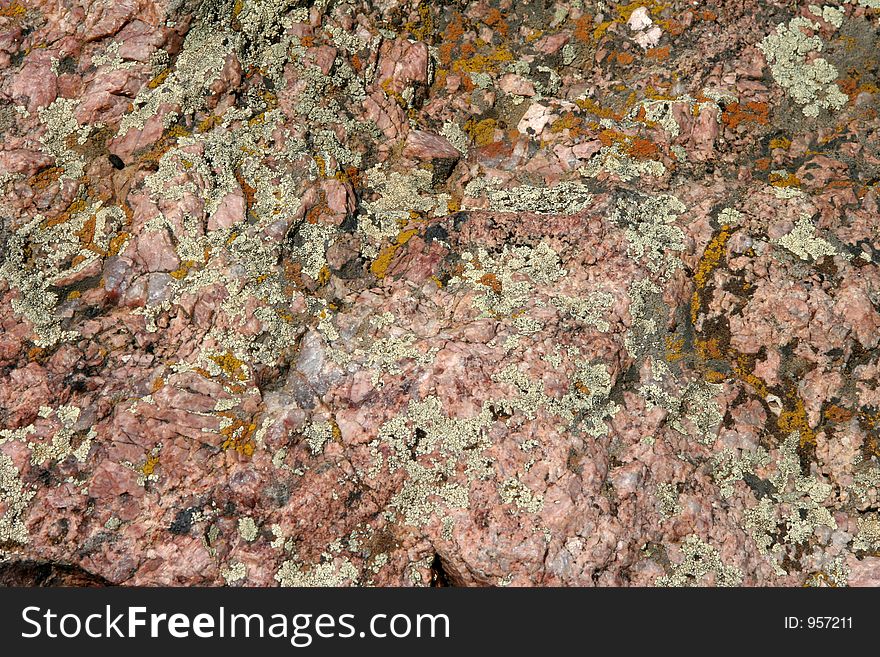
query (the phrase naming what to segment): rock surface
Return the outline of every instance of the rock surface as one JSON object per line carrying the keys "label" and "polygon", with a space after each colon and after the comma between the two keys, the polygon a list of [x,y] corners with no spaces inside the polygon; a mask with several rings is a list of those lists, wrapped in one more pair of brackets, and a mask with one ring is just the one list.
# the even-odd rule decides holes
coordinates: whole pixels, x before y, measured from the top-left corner
{"label": "rock surface", "polygon": [[1,1],[0,22],[0,578],[15,583],[166,585],[875,585],[880,577],[880,285],[878,63],[880,12],[872,0],[795,7],[788,1],[586,3],[251,0]]}

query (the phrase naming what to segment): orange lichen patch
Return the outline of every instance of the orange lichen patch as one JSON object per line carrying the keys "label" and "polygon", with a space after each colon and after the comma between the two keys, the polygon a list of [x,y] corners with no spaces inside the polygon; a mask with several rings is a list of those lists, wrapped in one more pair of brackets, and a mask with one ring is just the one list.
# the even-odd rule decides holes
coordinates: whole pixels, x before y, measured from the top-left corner
{"label": "orange lichen patch", "polygon": [[231,413],[225,412],[218,415],[229,418],[233,421],[229,425],[220,430],[219,434],[225,438],[220,447],[224,451],[233,450],[244,456],[248,457],[252,456],[255,448],[252,438],[257,428],[255,423],[246,421],[236,417]]}
{"label": "orange lichen patch", "polygon": [[181,262],[180,266],[176,269],[168,273],[173,278],[177,280],[181,280],[187,276],[189,272],[197,263],[193,260],[186,260]]}
{"label": "orange lichen patch", "polygon": [[698,11],[697,16],[700,20],[708,22],[712,22],[716,21],[718,16],[716,12],[709,10],[703,10],[699,12]]}
{"label": "orange lichen patch", "polygon": [[849,421],[854,415],[853,411],[849,410],[837,405],[833,404],[824,409],[823,415],[827,421],[835,423],[840,423]]}
{"label": "orange lichen patch", "polygon": [[573,32],[573,37],[577,40],[586,43],[590,41],[591,35],[592,18],[589,14],[584,14],[576,20]]}
{"label": "orange lichen patch", "polygon": [[147,83],[147,87],[150,89],[155,89],[161,85],[166,79],[170,73],[170,69],[164,69]]}
{"label": "orange lichen patch", "polygon": [[58,166],[45,169],[35,174],[28,179],[28,185],[35,190],[43,190],[47,188],[53,183],[58,181],[63,172],[63,168]]}
{"label": "orange lichen patch", "polygon": [[146,476],[150,476],[153,474],[156,467],[159,463],[159,457],[151,455],[146,461],[142,467],[141,465],[140,471]]}
{"label": "orange lichen patch", "polygon": [[502,283],[494,274],[490,273],[486,273],[480,278],[478,282],[483,285],[493,290],[496,294],[500,294],[502,291]]}
{"label": "orange lichen patch", "polygon": [[[163,377],[156,377],[151,383],[151,394],[158,392],[162,388],[163,388],[166,383]],[[207,372],[204,373],[207,375]]]}
{"label": "orange lichen patch", "polygon": [[723,225],[720,230],[710,241],[703,252],[694,275],[695,288],[691,300],[691,321],[695,324],[698,317],[701,305],[701,296],[711,274],[720,262],[726,251],[726,246],[731,234],[730,225]]}
{"label": "orange lichen patch", "polygon": [[644,138],[634,137],[626,149],[627,153],[631,156],[637,159],[654,159],[658,156],[660,151],[656,144]]}
{"label": "orange lichen patch", "polygon": [[496,123],[495,119],[488,118],[477,122],[471,119],[464,124],[464,129],[472,138],[475,144],[479,147],[485,146],[494,142]]}
{"label": "orange lichen patch", "polygon": [[623,66],[627,66],[632,63],[636,59],[633,55],[627,52],[614,52],[613,55],[615,59],[618,64]]}
{"label": "orange lichen patch", "polygon": [[246,216],[252,213],[256,200],[256,189],[247,183],[240,171],[236,170],[234,175],[235,175],[236,180],[241,188],[245,201],[245,212]]}
{"label": "orange lichen patch", "polygon": [[220,368],[228,377],[242,381],[248,380],[247,374],[244,366],[244,362],[237,358],[229,350],[223,354],[210,356],[210,360],[217,364]]}
{"label": "orange lichen patch", "polygon": [[675,362],[683,358],[684,338],[670,335],[665,337],[665,360],[668,362]]}
{"label": "orange lichen patch", "polygon": [[778,173],[771,173],[768,178],[768,182],[773,186],[778,187],[793,187],[800,186],[801,182],[794,173],[788,173],[784,174]]}
{"label": "orange lichen patch", "polygon": [[81,228],[74,233],[80,240],[82,244],[86,247],[93,243],[95,235],[96,225],[96,219],[94,215],[86,220]]}
{"label": "orange lichen patch", "polygon": [[26,9],[18,2],[13,2],[0,8],[0,17],[13,18],[18,18],[23,17],[26,13]]}
{"label": "orange lichen patch", "polygon": [[87,206],[86,201],[80,198],[77,198],[63,211],[53,218],[44,220],[43,227],[46,228],[50,228],[64,223],[69,220],[72,216],[84,210]]}
{"label": "orange lichen patch", "polygon": [[659,61],[664,61],[670,57],[670,46],[666,45],[667,46],[661,46],[648,49],[645,54],[649,59],[653,59]]}
{"label": "orange lichen patch", "polygon": [[766,171],[769,169],[772,162],[771,158],[766,157],[764,158],[760,158],[755,161],[755,166],[757,170],[762,171]]}
{"label": "orange lichen patch", "polygon": [[721,115],[721,120],[732,129],[736,129],[741,123],[755,123],[766,126],[769,122],[769,109],[767,103],[750,101],[744,104],[734,102],[727,105]]}
{"label": "orange lichen patch", "polygon": [[574,387],[582,394],[588,396],[591,394],[590,388],[583,383],[579,381],[574,383]]}
{"label": "orange lichen patch", "polygon": [[484,23],[496,30],[502,38],[506,38],[509,31],[509,26],[506,21],[503,20],[503,16],[500,10],[496,8],[491,8],[487,15],[487,16],[482,19]]}
{"label": "orange lichen patch", "polygon": [[659,154],[659,148],[651,141],[643,138],[629,135],[610,129],[604,129],[598,133],[599,139],[604,146],[618,145],[624,152],[632,157],[639,159],[655,159]]}

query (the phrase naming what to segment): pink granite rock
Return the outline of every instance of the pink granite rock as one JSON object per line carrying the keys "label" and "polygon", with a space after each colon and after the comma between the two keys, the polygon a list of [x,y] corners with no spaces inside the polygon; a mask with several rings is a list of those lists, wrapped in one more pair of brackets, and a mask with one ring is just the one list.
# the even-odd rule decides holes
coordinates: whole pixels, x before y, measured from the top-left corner
{"label": "pink granite rock", "polygon": [[[836,79],[813,99],[794,89],[767,50],[790,16],[790,3],[720,2],[680,13],[671,6],[598,9],[588,3],[470,3],[465,7],[385,2],[300,6],[244,4],[223,14],[168,0],[40,2],[0,15],[0,540],[0,582],[156,585],[518,585],[875,585],[878,580],[876,504],[880,503],[880,247],[876,191],[878,139],[876,33],[866,8],[845,4],[840,28],[805,6]],[[819,50],[782,65],[809,67]]]}

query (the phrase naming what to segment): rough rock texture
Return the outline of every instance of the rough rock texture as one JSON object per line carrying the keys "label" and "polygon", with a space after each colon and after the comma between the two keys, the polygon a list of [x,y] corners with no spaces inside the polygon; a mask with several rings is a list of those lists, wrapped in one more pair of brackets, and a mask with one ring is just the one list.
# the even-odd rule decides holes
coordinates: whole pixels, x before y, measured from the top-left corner
{"label": "rough rock texture", "polygon": [[872,0],[825,4],[746,0],[604,2],[356,0],[73,0],[69,2],[0,0],[0,558],[8,581],[178,585],[873,585],[880,580],[880,244],[877,187],[880,176],[880,11]]}

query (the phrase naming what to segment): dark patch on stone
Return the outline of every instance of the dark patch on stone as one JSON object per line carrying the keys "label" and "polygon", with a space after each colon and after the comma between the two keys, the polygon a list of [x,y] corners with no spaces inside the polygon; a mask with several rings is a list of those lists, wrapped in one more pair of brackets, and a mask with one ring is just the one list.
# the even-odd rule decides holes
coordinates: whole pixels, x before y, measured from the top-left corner
{"label": "dark patch on stone", "polygon": [[114,585],[104,578],[75,565],[45,561],[29,560],[19,560],[0,564],[0,587],[104,587]]}
{"label": "dark patch on stone", "polygon": [[198,509],[195,507],[189,507],[189,508],[178,511],[168,530],[173,534],[180,535],[187,534],[191,528],[193,523],[195,513]]}

